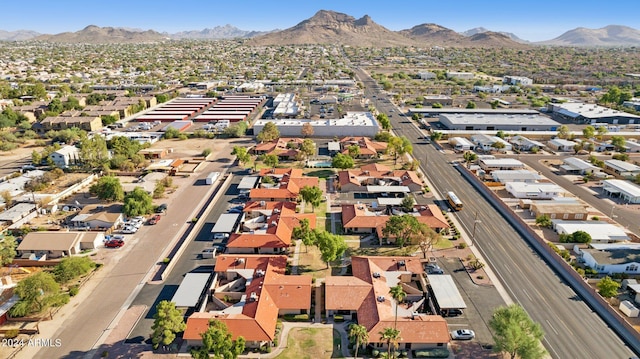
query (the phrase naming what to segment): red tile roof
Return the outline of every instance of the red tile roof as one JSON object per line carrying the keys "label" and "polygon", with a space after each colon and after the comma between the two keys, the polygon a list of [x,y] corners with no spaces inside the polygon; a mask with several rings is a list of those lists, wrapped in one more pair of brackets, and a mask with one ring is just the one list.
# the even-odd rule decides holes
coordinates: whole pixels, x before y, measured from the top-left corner
{"label": "red tile roof", "polygon": [[[248,269],[261,270],[263,274],[259,276],[255,275],[247,286],[245,292],[247,300],[243,306],[241,314],[228,314],[223,311],[218,312],[196,313],[189,317],[183,337],[188,340],[197,340],[208,327],[209,320],[216,319],[225,323],[232,334],[233,340],[242,335],[247,341],[272,341],[275,335],[275,328],[278,314],[280,310],[309,310],[311,302],[311,276],[295,276],[285,275],[287,256],[246,255],[222,255],[217,258],[215,271],[219,273],[241,269]],[[250,300],[251,292],[256,294],[256,300]]]}
{"label": "red tile roof", "polygon": [[[235,233],[230,236],[227,246],[229,248],[286,248],[290,246],[293,229],[299,225],[299,221],[303,219],[309,219],[310,228],[315,228],[316,224],[316,217],[314,213],[305,214],[297,213],[288,210],[284,210],[277,213],[273,212],[267,219],[266,224],[267,228],[264,232],[254,231],[254,233]],[[281,205],[279,208],[287,208]]]}
{"label": "red tile roof", "polygon": [[298,197],[300,189],[305,186],[319,186],[319,179],[315,177],[304,177],[301,169],[292,169],[276,168],[274,169],[262,169],[260,172],[260,176],[275,176],[280,177],[279,187],[271,188],[259,188],[251,189],[249,196],[255,200],[263,199],[294,200]]}
{"label": "red tile roof", "polygon": [[[390,216],[385,213],[384,209],[380,209],[377,216],[375,213],[367,209],[366,205],[362,204],[350,204],[342,206],[342,222],[344,228],[369,228],[378,230],[380,235]],[[438,229],[449,228],[448,222],[437,205],[431,204],[424,206],[415,205],[414,208],[418,211],[413,213],[418,215],[416,217],[419,222],[424,223],[434,229]]]}
{"label": "red tile roof", "polygon": [[[325,306],[327,310],[353,310],[357,312],[358,324],[365,326],[369,333],[369,342],[381,342],[379,332],[389,327],[393,327],[395,318],[394,303],[389,294],[390,287],[387,281],[387,276],[401,276],[401,272],[422,273],[423,269],[419,259],[414,257],[352,257],[352,277],[326,277],[326,287]],[[401,333],[400,343],[426,343],[431,344],[448,343],[450,339],[446,321],[439,316],[421,314],[414,316],[398,316],[397,327]],[[399,261],[405,261],[405,266],[399,266]],[[377,297],[384,297],[385,301],[380,301]],[[375,276],[374,272],[382,275]]]}

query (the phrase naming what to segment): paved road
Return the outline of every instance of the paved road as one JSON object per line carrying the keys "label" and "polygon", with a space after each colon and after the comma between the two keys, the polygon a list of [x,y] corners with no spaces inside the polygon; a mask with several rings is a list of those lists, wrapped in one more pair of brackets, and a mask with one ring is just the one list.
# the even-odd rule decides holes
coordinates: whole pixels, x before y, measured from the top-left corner
{"label": "paved road", "polygon": [[212,273],[214,265],[212,259],[201,259],[200,254],[203,249],[211,246],[211,230],[221,213],[225,213],[229,206],[232,205],[229,201],[237,196],[237,186],[247,171],[240,171],[237,167],[229,170],[236,174],[227,188],[221,188],[224,192],[210,212],[203,214],[202,218],[206,221],[202,228],[180,257],[176,259],[178,262],[163,283],[157,284],[146,284],[131,305],[146,305],[149,309],[127,338],[127,343],[138,343],[148,340],[153,322],[156,304],[163,300],[171,300],[186,273],[194,271]]}
{"label": "paved road", "polygon": [[[135,239],[124,248],[128,253],[122,255],[116,265],[110,268],[109,272],[100,272],[95,279],[100,281],[91,295],[91,300],[85,301],[78,305],[72,316],[66,320],[53,337],[61,339],[63,346],[56,348],[41,349],[33,358],[77,358],[86,355],[102,335],[105,330],[113,326],[112,321],[123,306],[129,306],[126,301],[138,286],[144,285],[147,273],[155,266],[158,259],[177,233],[190,225],[188,222],[199,203],[206,197],[211,186],[201,185],[203,180],[210,171],[220,170],[229,164],[222,162],[209,162],[198,177],[192,177],[193,185],[186,188],[181,188],[174,201],[170,202],[168,212],[156,226],[148,226],[136,234]],[[227,153],[218,155],[224,157]]]}
{"label": "paved road", "polygon": [[[465,205],[465,209],[456,215],[467,233],[472,233],[476,212],[478,221],[475,235],[476,245],[497,275],[514,301],[522,305],[533,319],[541,325],[546,334],[543,344],[553,358],[627,358],[633,356],[632,352],[617,336],[547,265],[526,243],[524,239],[485,201],[434,146],[420,144],[421,131],[408,119],[394,114],[391,120],[395,133],[408,137],[414,145],[414,156],[421,160],[423,169],[432,184],[441,193],[451,190],[455,192]],[[366,86],[366,94],[371,98],[374,94],[378,99],[378,109],[383,112],[389,114],[391,109],[397,111],[391,103],[380,99],[381,93],[368,75],[359,70],[356,72]]]}

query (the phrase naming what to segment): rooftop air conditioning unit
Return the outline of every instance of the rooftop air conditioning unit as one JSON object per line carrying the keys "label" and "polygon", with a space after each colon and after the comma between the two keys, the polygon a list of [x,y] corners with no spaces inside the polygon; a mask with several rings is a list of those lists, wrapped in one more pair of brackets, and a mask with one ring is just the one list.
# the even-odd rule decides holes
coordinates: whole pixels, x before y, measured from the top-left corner
{"label": "rooftop air conditioning unit", "polygon": [[377,299],[378,302],[385,302],[385,297],[383,296],[378,296]]}
{"label": "rooftop air conditioning unit", "polygon": [[381,275],[379,274],[381,273],[375,272],[371,275],[375,278],[380,278]]}

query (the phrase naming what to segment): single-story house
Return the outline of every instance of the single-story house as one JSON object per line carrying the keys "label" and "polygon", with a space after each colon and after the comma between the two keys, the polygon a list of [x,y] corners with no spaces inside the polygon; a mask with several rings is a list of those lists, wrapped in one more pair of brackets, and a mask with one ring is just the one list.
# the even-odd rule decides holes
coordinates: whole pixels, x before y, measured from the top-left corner
{"label": "single-story house", "polygon": [[540,216],[545,215],[552,219],[575,220],[586,220],[588,216],[588,211],[586,205],[577,201],[571,201],[569,202],[552,200],[548,201],[532,201],[530,208],[530,213],[536,217],[536,218]]}
{"label": "single-story house", "polygon": [[560,152],[570,152],[574,151],[574,147],[577,143],[573,141],[562,139],[557,138],[547,142],[547,147],[551,149],[552,150]]}
{"label": "single-story house", "polygon": [[579,245],[574,246],[574,251],[577,255],[578,259],[591,268],[602,274],[614,274],[619,273],[632,275],[636,275],[640,274],[640,246],[637,244],[591,244],[589,249]]}
{"label": "single-story house", "polygon": [[417,192],[422,190],[424,183],[415,171],[403,170],[392,170],[388,167],[380,164],[368,164],[359,169],[339,171],[337,177],[338,188],[342,192],[368,192],[367,187],[375,186],[386,187],[401,186],[408,187],[411,192]]}
{"label": "single-story house", "polygon": [[61,258],[79,254],[84,250],[97,248],[103,243],[105,238],[103,233],[99,232],[67,232],[53,231],[51,232],[43,231],[27,233],[17,248],[18,256],[22,256],[34,254],[37,258],[45,255],[47,259]]}
{"label": "single-story house", "polygon": [[82,208],[76,216],[71,219],[71,227],[80,228],[91,230],[97,230],[106,231],[117,228],[123,221],[122,205],[117,204],[113,204],[108,206],[100,205],[88,205]]}
{"label": "single-story house", "polygon": [[[512,145],[508,142],[501,138],[497,136],[491,136],[483,134],[472,135],[471,140],[476,146],[476,148],[485,152],[489,152],[493,150],[504,152],[512,150]],[[504,147],[500,149],[493,146],[497,143],[501,143]]]}
{"label": "single-story house", "polygon": [[544,144],[540,142],[532,140],[520,135],[517,135],[510,138],[509,141],[512,144],[513,148],[522,151],[530,151],[534,148],[540,149],[544,148]]}
{"label": "single-story house", "polygon": [[602,181],[603,185],[603,192],[610,196],[614,196],[622,198],[626,202],[635,204],[640,203],[640,186],[625,180],[610,179]]}
{"label": "single-story house", "polygon": [[569,174],[576,174],[581,175],[601,173],[601,168],[581,159],[573,157],[563,159],[563,163],[560,167],[563,172]]}
{"label": "single-story house", "polygon": [[640,166],[635,165],[631,163],[619,160],[612,159],[610,160],[605,160],[604,163],[605,167],[604,168],[607,172],[623,177],[634,177],[640,174]]}
{"label": "single-story house", "polygon": [[256,348],[270,344],[276,337],[276,324],[279,316],[287,314],[306,314],[310,312],[311,304],[311,287],[312,277],[286,274],[287,257],[279,255],[219,255],[214,269],[215,277],[212,291],[208,294],[209,300],[203,311],[192,314],[187,320],[183,338],[189,346],[202,346],[201,334],[206,331],[211,320],[222,321],[227,327],[234,340],[241,335],[246,341],[246,348]]}
{"label": "single-story house", "polygon": [[[358,324],[364,326],[369,334],[369,342],[383,352],[386,344],[378,334],[386,328],[396,327],[402,334],[398,343],[402,349],[409,350],[425,348],[444,347],[449,343],[450,337],[445,319],[438,315],[429,315],[417,311],[424,304],[426,283],[423,275],[424,271],[420,259],[413,257],[370,257],[359,256],[351,258],[353,276],[328,276],[325,281],[325,308],[327,317],[342,316],[348,320],[357,320]],[[403,304],[398,305],[389,293],[390,288],[400,284],[407,295]]]}
{"label": "single-story house", "polygon": [[537,183],[515,182],[506,182],[505,187],[506,191],[510,193],[513,197],[518,198],[541,199],[551,199],[555,197],[560,197],[565,191],[558,185],[551,183]]}
{"label": "single-story house", "polygon": [[501,158],[497,159],[493,158],[479,158],[479,165],[485,172],[489,172],[497,170],[511,170],[524,169],[525,167],[524,163],[516,159],[510,158]]}
{"label": "single-story house", "polygon": [[583,231],[589,234],[592,239],[592,243],[608,243],[629,241],[630,239],[623,228],[603,221],[571,221],[557,219],[559,220],[552,220],[553,228],[558,234],[572,234],[577,231]]}
{"label": "single-story house", "polygon": [[499,182],[503,184],[507,182],[524,182],[531,183],[536,182],[544,178],[536,172],[531,171],[527,170],[497,170],[491,172],[491,176],[494,182]]}
{"label": "single-story house", "polygon": [[349,153],[349,147],[356,145],[359,149],[359,154],[356,158],[377,158],[379,154],[385,153],[388,145],[386,142],[373,141],[367,137],[346,137],[340,140],[341,151],[344,155]]}

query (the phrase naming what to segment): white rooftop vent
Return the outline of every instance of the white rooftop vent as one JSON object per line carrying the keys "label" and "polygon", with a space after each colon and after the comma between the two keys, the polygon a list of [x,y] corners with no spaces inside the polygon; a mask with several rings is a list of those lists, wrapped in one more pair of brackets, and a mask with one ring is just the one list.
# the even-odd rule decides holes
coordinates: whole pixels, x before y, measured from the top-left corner
{"label": "white rooftop vent", "polygon": [[378,302],[385,302],[385,297],[383,296],[378,296],[377,299]]}
{"label": "white rooftop vent", "polygon": [[277,224],[277,222],[276,221],[272,221],[271,224],[272,226],[276,226]]}
{"label": "white rooftop vent", "polygon": [[256,292],[251,292],[250,295],[250,301],[256,301],[258,297]]}
{"label": "white rooftop vent", "polygon": [[381,275],[379,274],[381,273],[375,272],[371,275],[375,278],[380,278]]}

